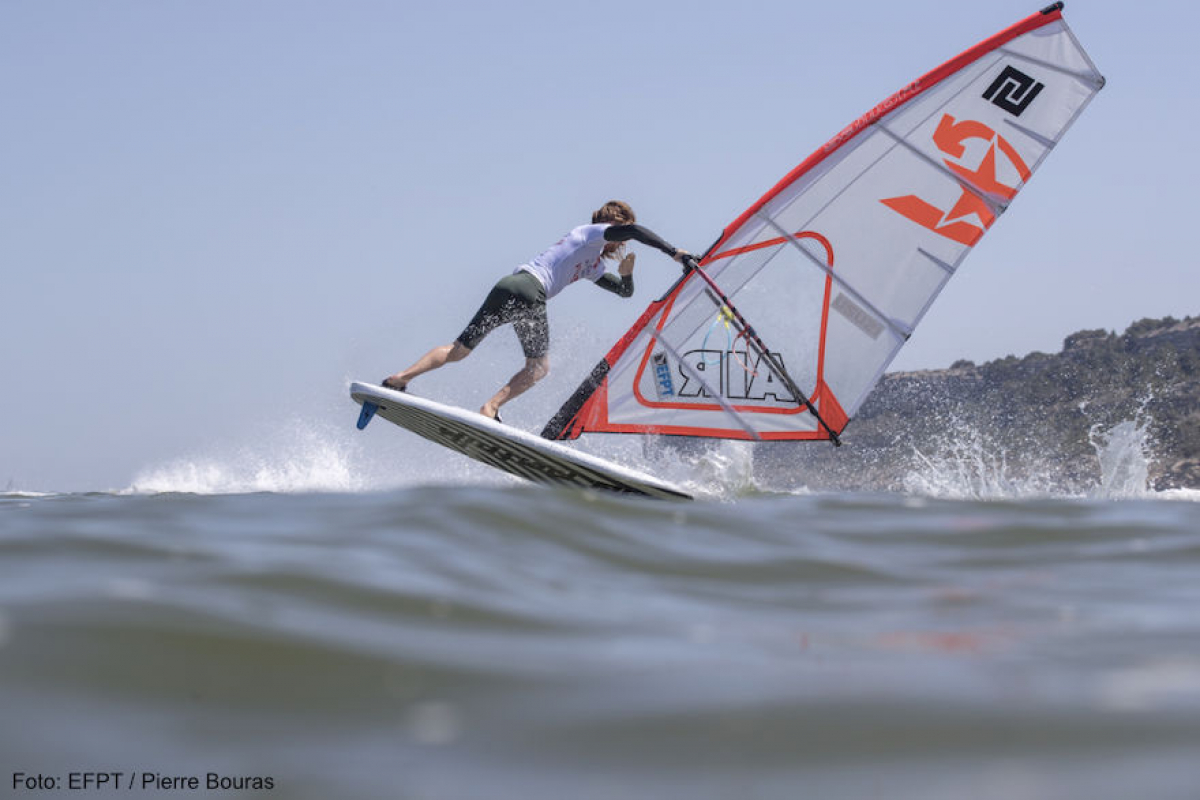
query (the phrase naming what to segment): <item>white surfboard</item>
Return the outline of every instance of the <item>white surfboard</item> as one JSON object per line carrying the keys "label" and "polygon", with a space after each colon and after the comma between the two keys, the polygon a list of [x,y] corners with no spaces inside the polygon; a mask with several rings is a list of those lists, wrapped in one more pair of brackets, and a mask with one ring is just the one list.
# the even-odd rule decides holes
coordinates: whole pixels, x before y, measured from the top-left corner
{"label": "white surfboard", "polygon": [[479,414],[373,384],[354,382],[349,389],[352,399],[363,406],[358,425],[361,430],[376,415],[432,441],[506,472],[535,482],[593,488],[672,499],[691,499],[690,495],[670,483],[595,456],[584,453],[487,418]]}

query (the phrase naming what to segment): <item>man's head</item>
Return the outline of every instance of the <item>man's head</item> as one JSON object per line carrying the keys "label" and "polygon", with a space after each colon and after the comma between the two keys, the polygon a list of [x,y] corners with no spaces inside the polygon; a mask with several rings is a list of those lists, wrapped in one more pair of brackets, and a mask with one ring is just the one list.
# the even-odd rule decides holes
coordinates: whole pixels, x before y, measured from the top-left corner
{"label": "man's head", "polygon": [[636,216],[628,203],[617,200],[611,200],[593,213],[592,218],[593,224],[607,223],[612,224],[633,224],[636,220]]}

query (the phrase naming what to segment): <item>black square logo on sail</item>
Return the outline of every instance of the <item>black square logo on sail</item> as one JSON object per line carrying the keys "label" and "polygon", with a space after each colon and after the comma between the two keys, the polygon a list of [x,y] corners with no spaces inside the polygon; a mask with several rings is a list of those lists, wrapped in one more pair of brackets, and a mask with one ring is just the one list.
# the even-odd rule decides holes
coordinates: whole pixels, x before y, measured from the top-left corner
{"label": "black square logo on sail", "polygon": [[1044,88],[1044,84],[1011,66],[1007,66],[984,93],[982,97],[1015,116],[1020,116]]}

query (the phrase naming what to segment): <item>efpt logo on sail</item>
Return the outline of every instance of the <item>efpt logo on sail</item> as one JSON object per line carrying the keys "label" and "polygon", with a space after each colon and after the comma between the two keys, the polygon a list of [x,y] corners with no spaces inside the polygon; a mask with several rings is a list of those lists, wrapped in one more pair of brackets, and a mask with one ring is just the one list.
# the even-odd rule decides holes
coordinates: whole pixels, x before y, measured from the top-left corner
{"label": "efpt logo on sail", "polygon": [[666,354],[660,351],[653,354],[652,359],[654,371],[655,388],[658,400],[675,397],[675,391]]}

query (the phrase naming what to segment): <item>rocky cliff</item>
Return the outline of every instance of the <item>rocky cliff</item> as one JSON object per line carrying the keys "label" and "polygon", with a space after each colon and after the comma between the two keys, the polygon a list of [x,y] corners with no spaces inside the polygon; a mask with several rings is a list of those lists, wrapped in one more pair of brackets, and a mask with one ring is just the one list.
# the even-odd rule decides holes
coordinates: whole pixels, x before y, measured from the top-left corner
{"label": "rocky cliff", "polygon": [[756,470],[788,484],[824,488],[898,489],[915,470],[952,452],[959,458],[974,458],[1010,480],[1040,480],[1048,491],[1080,492],[1095,486],[1102,470],[1097,457],[1105,436],[1125,421],[1148,435],[1149,482],[1155,488],[1200,488],[1200,318],[1141,320],[1120,334],[1103,330],[1082,331],[1069,336],[1058,354],[1033,353],[1020,358],[1013,356],[978,365],[963,360],[944,370],[887,374],[845,431],[842,448],[810,443],[769,443],[756,448]]}

